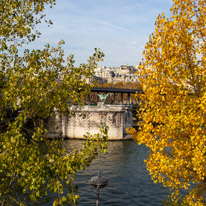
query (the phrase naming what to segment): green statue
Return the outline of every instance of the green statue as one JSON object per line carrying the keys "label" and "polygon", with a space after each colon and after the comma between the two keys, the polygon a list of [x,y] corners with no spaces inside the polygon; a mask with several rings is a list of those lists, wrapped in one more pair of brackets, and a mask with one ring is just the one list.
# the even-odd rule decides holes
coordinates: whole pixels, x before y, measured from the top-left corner
{"label": "green statue", "polygon": [[97,94],[99,97],[101,101],[102,103],[103,101],[103,106],[105,104],[107,96],[110,94],[108,93],[106,94]]}

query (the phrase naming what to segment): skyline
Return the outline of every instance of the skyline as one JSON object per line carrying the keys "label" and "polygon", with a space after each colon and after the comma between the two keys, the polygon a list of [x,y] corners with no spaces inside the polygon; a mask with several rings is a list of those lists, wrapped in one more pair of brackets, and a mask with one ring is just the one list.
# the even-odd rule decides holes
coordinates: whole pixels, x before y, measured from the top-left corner
{"label": "skyline", "polygon": [[119,66],[125,64],[136,66],[142,58],[142,53],[151,33],[154,32],[156,18],[158,14],[165,13],[166,17],[170,17],[170,8],[172,5],[172,0],[101,0],[92,0],[88,1],[82,0],[57,0],[56,5],[51,8],[45,8],[46,18],[54,23],[49,27],[44,23],[36,27],[42,34],[39,39],[27,46],[31,49],[35,48],[42,49],[44,45],[48,43],[53,46],[57,46],[58,42],[63,39],[66,43],[63,47],[66,56],[74,53],[75,66],[79,66],[80,63],[86,63],[87,59],[94,53],[94,48],[99,48],[104,52],[105,56],[104,61],[99,63],[98,66],[105,66],[110,67]]}

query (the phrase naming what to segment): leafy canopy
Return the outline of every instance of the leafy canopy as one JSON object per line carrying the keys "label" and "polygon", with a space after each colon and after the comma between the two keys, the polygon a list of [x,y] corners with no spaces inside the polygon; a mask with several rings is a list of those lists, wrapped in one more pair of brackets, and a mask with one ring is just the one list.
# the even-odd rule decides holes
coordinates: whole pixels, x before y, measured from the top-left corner
{"label": "leafy canopy", "polygon": [[[53,205],[62,205],[65,203],[76,204],[78,197],[73,189],[72,183],[75,172],[85,168],[96,157],[99,146],[104,151],[107,137],[107,127],[102,126],[101,133],[93,136],[87,135],[88,139],[80,150],[67,151],[63,146],[63,140],[49,140],[47,137],[48,132],[47,119],[54,115],[54,111],[62,115],[75,115],[70,113],[70,107],[75,104],[79,107],[81,104],[80,97],[87,95],[91,86],[87,82],[92,77],[98,61],[102,59],[104,55],[100,50],[96,49],[94,55],[90,57],[87,64],[83,64],[78,68],[74,67],[74,58],[72,54],[65,61],[64,52],[60,46],[65,43],[61,40],[56,48],[52,47],[48,44],[41,50],[31,50],[25,49],[24,52],[19,52],[19,48],[27,43],[35,40],[41,34],[35,29],[37,24],[44,20],[50,25],[52,22],[45,19],[44,9],[47,3],[51,7],[55,4],[55,0],[43,0],[39,1],[33,0],[6,0],[0,3],[0,9],[1,13],[0,24],[1,41],[0,54],[0,182],[0,205],[16,205],[39,204],[46,200],[49,192],[56,193]],[[65,190],[62,184],[67,184],[68,188]],[[23,111],[17,115],[16,111],[21,109]]]}
{"label": "leafy canopy", "polygon": [[[145,57],[139,65],[141,77],[141,83],[145,94],[137,95],[140,100],[141,109],[139,110],[137,115],[139,119],[139,130],[138,132],[133,129],[129,129],[135,140],[140,144],[145,144],[149,149],[149,155],[147,161],[147,167],[154,182],[159,182],[173,190],[171,197],[172,203],[177,204],[182,203],[185,205],[202,205],[206,204],[206,121],[206,76],[206,5],[206,0],[173,0],[173,5],[171,8],[171,18],[166,18],[164,13],[159,15],[156,20],[155,27],[155,31],[151,35],[143,53]],[[180,189],[185,189],[185,195],[180,197],[179,193]]]}

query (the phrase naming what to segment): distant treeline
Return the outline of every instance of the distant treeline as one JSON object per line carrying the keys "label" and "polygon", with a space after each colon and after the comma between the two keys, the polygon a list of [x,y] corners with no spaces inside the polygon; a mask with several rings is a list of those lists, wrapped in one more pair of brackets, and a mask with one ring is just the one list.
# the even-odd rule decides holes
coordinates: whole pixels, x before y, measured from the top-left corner
{"label": "distant treeline", "polygon": [[100,84],[95,85],[96,87],[100,87],[113,88],[120,88],[135,89],[142,89],[142,87],[139,82],[118,82],[114,84],[110,83],[105,83],[100,85]]}

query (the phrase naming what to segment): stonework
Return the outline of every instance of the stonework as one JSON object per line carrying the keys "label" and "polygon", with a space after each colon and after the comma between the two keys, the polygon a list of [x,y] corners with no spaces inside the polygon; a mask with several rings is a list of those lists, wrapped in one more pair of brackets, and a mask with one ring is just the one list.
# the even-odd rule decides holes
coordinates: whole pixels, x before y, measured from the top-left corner
{"label": "stonework", "polygon": [[131,106],[119,105],[106,105],[98,104],[98,106],[85,106],[80,109],[82,110],[77,110],[76,115],[70,118],[68,116],[60,117],[57,113],[54,119],[56,118],[56,124],[58,124],[58,130],[64,138],[75,138],[82,139],[86,133],[90,133],[91,135],[96,134],[100,132],[101,123],[105,123],[109,128],[108,135],[110,140],[116,140],[121,139],[128,138],[126,131],[127,127],[133,126],[132,115],[132,111]]}

